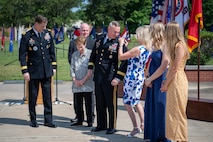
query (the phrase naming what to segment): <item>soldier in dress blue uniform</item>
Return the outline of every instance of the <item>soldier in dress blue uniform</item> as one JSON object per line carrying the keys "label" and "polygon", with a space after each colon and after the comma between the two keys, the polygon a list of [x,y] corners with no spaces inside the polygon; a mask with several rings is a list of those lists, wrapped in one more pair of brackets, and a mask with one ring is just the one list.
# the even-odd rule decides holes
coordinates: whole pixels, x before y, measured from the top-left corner
{"label": "soldier in dress blue uniform", "polygon": [[[122,61],[120,65],[120,67],[118,67],[119,62],[118,59],[118,49],[119,45],[118,41],[118,37],[120,33],[120,26],[118,22],[117,21],[113,21],[109,24],[108,29],[108,34],[104,36],[99,39],[96,40],[95,48],[92,51],[88,67],[88,75],[92,75],[92,69],[94,68],[95,93],[96,99],[97,122],[97,127],[95,127],[90,131],[95,132],[103,130],[107,130],[105,134],[112,134],[116,132],[117,105],[117,86],[119,81],[122,80],[125,75],[127,65],[127,61]],[[109,115],[107,120],[107,115],[107,114],[106,110],[108,109],[108,113]],[[107,121],[108,119],[109,121],[109,125],[107,128]],[[126,50],[126,46],[124,49]]]}
{"label": "soldier in dress blue uniform", "polygon": [[52,120],[52,110],[51,87],[51,79],[56,71],[56,62],[54,45],[52,35],[51,37],[51,32],[46,29],[47,22],[47,18],[40,15],[37,15],[35,18],[34,26],[28,31],[22,35],[19,51],[19,60],[21,65],[21,69],[24,79],[29,82],[29,97],[28,99],[30,119],[31,123],[30,124],[31,127],[37,127],[39,126],[36,120],[36,112],[35,108],[39,89],[39,84],[41,84],[43,101],[44,107],[44,126],[53,127],[53,128],[57,127]]}

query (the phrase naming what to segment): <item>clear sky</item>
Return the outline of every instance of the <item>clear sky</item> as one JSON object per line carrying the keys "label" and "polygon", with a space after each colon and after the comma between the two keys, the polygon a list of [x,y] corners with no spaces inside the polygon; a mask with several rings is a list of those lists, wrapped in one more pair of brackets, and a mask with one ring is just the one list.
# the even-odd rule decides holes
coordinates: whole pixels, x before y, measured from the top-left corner
{"label": "clear sky", "polygon": [[[81,9],[80,5],[79,7],[75,7],[70,10],[73,12],[75,12]],[[86,0],[82,2],[82,5],[84,5],[88,4],[88,1]]]}

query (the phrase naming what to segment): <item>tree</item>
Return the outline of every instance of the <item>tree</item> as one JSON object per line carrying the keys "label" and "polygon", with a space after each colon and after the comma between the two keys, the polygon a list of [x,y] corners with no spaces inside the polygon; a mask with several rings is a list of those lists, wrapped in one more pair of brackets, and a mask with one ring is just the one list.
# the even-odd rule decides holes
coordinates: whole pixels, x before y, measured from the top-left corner
{"label": "tree", "polygon": [[136,29],[140,22],[143,24],[149,24],[150,15],[151,11],[152,0],[125,0],[127,1],[119,0],[116,1],[112,0],[89,0],[89,4],[87,6],[86,14],[89,20],[94,21],[95,21],[96,25],[102,25],[103,20],[105,22],[103,23],[108,23],[113,20],[120,21],[120,23],[123,22],[122,27],[125,22],[128,22],[128,26],[131,33],[134,33]]}
{"label": "tree", "polygon": [[211,28],[213,28],[213,19],[211,14],[213,13],[212,4],[213,6],[213,1],[211,0],[203,0],[203,16],[204,20],[203,18],[204,24],[204,29],[208,30],[206,31],[211,31]]}
{"label": "tree", "polygon": [[[134,33],[140,22],[142,25],[149,24],[152,5],[153,0],[88,0],[86,4],[84,0],[0,0],[0,26],[4,25],[4,26],[8,27],[12,25],[10,24],[16,25],[20,24],[25,25],[32,25],[34,21],[34,15],[41,14],[47,17],[49,22],[47,27],[53,27],[54,24],[69,24],[71,19],[73,21],[80,19],[79,20],[90,22],[95,22],[96,26],[101,26],[103,21],[106,24],[113,20],[119,21],[123,25],[127,21],[130,33]],[[204,25],[204,29],[210,31],[213,25],[213,19],[210,13],[213,13],[213,9],[211,7],[213,4],[213,0],[203,0],[203,9]],[[74,13],[70,9],[74,7],[80,7],[81,9]],[[188,0],[189,4],[193,0]]]}
{"label": "tree", "polygon": [[130,0],[110,0],[89,0],[89,3],[86,8],[87,8],[85,12],[89,21],[95,22],[98,25],[102,25],[102,21],[103,22],[108,24],[110,21],[114,20],[119,21],[123,21],[127,18],[123,17],[125,16],[126,7]]}
{"label": "tree", "polygon": [[152,0],[131,0],[128,4],[126,10],[125,17],[128,19],[126,19],[128,23],[129,27],[130,33],[134,33],[136,29],[139,25],[145,25],[150,23],[150,19],[152,4]]}
{"label": "tree", "polygon": [[77,6],[83,1],[81,0],[31,0],[0,0],[0,24],[2,25],[9,26],[12,24],[16,25],[20,24],[27,25],[31,24],[30,25],[34,23],[34,18],[37,14],[41,14],[47,17],[49,22],[48,25],[49,27],[53,27],[54,24],[60,24],[69,22],[69,21],[72,17],[71,7],[72,8]]}

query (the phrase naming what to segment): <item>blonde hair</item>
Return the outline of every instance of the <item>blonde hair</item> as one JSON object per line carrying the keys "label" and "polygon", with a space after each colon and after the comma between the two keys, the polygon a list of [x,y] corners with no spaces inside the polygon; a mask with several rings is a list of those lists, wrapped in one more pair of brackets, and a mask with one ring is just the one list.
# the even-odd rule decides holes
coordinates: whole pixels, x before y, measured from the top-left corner
{"label": "blonde hair", "polygon": [[184,51],[183,51],[185,54],[184,59],[189,59],[190,56],[188,48],[185,41],[184,36],[182,32],[178,23],[176,22],[171,22],[167,23],[165,30],[165,36],[167,48],[167,52],[168,52],[170,59],[174,61],[175,57],[175,48],[178,43],[182,44],[184,48]]}
{"label": "blonde hair", "polygon": [[148,25],[143,25],[145,26],[141,26],[136,29],[136,33],[137,39],[141,41],[143,44],[144,45],[145,45],[147,50],[151,51],[152,42],[151,37],[149,30],[150,26]]}
{"label": "blonde hair", "polygon": [[160,22],[156,22],[158,23],[152,24],[150,26],[150,31],[152,40],[152,44],[154,47],[154,48],[158,50],[161,49],[162,43],[163,45],[164,37],[165,27],[163,23]]}
{"label": "blonde hair", "polygon": [[76,45],[81,44],[86,45],[86,38],[80,35],[80,36],[77,37],[75,41]]}

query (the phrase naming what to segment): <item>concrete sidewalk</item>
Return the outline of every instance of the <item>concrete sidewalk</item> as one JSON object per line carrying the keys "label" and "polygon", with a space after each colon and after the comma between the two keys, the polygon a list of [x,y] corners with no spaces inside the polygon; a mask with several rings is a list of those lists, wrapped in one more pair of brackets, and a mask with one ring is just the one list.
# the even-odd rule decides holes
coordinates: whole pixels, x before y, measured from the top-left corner
{"label": "concrete sidewalk", "polygon": [[[131,121],[122,103],[122,99],[118,98],[118,107],[117,130],[119,131],[114,134],[110,135],[106,135],[104,131],[94,133],[90,132],[91,128],[88,128],[86,123],[84,123],[84,126],[72,127],[70,125],[70,118],[73,118],[75,116],[72,104],[73,97],[71,91],[71,82],[62,82],[58,84],[58,102],[54,102],[53,107],[54,121],[58,127],[56,128],[43,127],[43,105],[37,105],[36,109],[37,111],[37,119],[39,124],[39,128],[33,128],[29,126],[29,122],[28,107],[26,103],[25,105],[23,100],[24,94],[24,85],[21,83],[10,84],[0,82],[0,142],[13,142],[15,141],[24,142],[78,142],[128,142],[132,141],[139,142],[145,142],[143,139],[143,134],[138,135],[134,138],[127,138],[126,135],[132,130],[132,126]],[[188,134],[189,142],[213,142],[213,123],[195,120],[188,119]],[[213,100],[213,82],[207,83],[200,83],[200,92],[201,98],[204,97]],[[189,97],[197,97],[197,83],[189,83]],[[94,125],[96,127],[96,119]]]}

